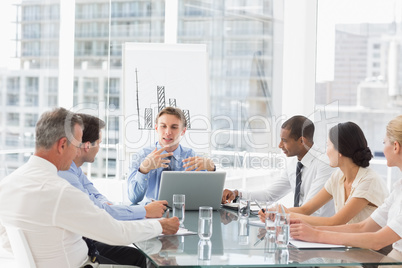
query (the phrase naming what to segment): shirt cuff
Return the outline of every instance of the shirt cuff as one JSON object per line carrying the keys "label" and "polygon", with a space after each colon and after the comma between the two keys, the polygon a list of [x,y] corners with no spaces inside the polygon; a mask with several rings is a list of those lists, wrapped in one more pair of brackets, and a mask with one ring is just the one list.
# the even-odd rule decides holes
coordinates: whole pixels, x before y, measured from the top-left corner
{"label": "shirt cuff", "polygon": [[137,176],[140,180],[145,181],[147,181],[149,179],[150,175],[149,174],[151,173],[144,174],[139,171],[139,167],[138,169]]}
{"label": "shirt cuff", "polygon": [[140,205],[133,205],[135,206],[130,206],[130,207],[132,210],[135,216],[134,220],[140,219],[144,219],[146,216],[146,210],[144,206]]}

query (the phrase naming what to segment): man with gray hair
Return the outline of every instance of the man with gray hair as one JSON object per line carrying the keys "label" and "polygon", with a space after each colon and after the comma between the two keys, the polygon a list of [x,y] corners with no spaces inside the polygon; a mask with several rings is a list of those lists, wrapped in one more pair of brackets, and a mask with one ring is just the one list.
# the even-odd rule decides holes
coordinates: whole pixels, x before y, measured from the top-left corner
{"label": "man with gray hair", "polygon": [[[177,232],[180,223],[176,217],[152,222],[136,221],[117,221],[106,212],[96,207],[93,203],[85,194],[57,175],[57,170],[68,170],[73,159],[79,154],[83,132],[83,123],[79,116],[62,108],[57,108],[42,115],[36,126],[36,145],[35,152],[28,162],[19,168],[0,182],[0,218],[3,225],[21,228],[28,241],[37,267],[81,267],[90,262],[88,255],[88,246],[82,238],[84,236],[106,244],[119,245],[125,245],[154,237],[162,233],[167,234],[173,234]],[[102,263],[125,264],[129,263],[120,263],[119,259],[111,260],[101,258],[102,251],[94,259],[106,260]],[[143,256],[137,256],[138,262],[129,264],[144,266]],[[120,251],[121,247],[110,246],[109,250],[115,250]]]}

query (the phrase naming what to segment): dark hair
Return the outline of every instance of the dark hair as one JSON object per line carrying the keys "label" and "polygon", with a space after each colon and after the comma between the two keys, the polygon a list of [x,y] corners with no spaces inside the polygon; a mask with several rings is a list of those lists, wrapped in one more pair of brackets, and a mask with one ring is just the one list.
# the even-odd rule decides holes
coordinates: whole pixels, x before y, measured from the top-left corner
{"label": "dark hair", "polygon": [[163,109],[158,113],[158,114],[156,118],[156,123],[158,123],[158,119],[164,114],[168,114],[176,116],[183,124],[183,127],[187,127],[187,121],[182,110],[178,108],[174,107],[167,107]]}
{"label": "dark hair", "polygon": [[361,167],[369,167],[369,162],[373,156],[368,146],[367,141],[361,128],[356,124],[352,122],[346,122],[344,123],[340,123],[330,129],[329,133],[329,137],[330,141],[334,144],[335,149],[344,156],[351,158],[353,162],[357,165]]}
{"label": "dark hair", "polygon": [[87,114],[77,114],[81,117],[84,124],[84,129],[82,139],[82,143],[88,142],[93,143],[99,139],[99,134],[101,130],[105,127],[105,122],[102,120],[94,116]]}
{"label": "dark hair", "polygon": [[[42,148],[46,149],[50,149],[54,144],[62,138],[67,137],[67,144],[69,144],[75,140],[74,133],[74,129],[77,124],[83,129],[83,123],[81,117],[74,113],[69,111],[64,108],[56,108],[54,109],[43,113],[37,123],[35,131],[36,141],[35,145],[37,149]],[[81,141],[77,141],[78,145]]]}
{"label": "dark hair", "polygon": [[290,130],[290,137],[294,139],[294,140],[298,140],[300,137],[304,137],[310,141],[313,142],[313,138],[315,129],[313,122],[309,119],[304,116],[298,115],[292,117],[286,121],[282,124],[281,128]]}

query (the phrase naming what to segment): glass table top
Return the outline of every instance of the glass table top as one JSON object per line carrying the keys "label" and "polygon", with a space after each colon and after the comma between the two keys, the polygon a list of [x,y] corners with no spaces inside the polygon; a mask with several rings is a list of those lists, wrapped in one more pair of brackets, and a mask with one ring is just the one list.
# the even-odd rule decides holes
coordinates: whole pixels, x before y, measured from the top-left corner
{"label": "glass table top", "polygon": [[[213,234],[209,241],[201,240],[198,235],[172,236],[162,236],[134,244],[158,267],[177,266],[203,266],[270,267],[298,267],[321,266],[340,266],[373,265],[402,265],[402,263],[372,250],[356,248],[352,248],[300,249],[290,245],[285,249],[268,249],[265,237],[265,229],[239,221],[236,214],[231,211],[223,209],[213,212]],[[190,231],[197,232],[198,224],[198,211],[186,211],[184,227]],[[254,220],[259,218],[249,218]]]}

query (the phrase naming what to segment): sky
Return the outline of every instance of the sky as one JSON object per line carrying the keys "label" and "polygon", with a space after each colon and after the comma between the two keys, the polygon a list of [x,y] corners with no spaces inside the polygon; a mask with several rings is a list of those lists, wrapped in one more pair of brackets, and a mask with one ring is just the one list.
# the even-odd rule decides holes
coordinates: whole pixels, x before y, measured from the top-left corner
{"label": "sky", "polygon": [[[391,22],[394,17],[395,9],[402,13],[402,0],[317,0],[318,4],[317,33],[317,62],[316,81],[333,80],[334,50],[334,40],[335,24],[344,23],[362,23],[366,22],[377,23],[382,23]],[[11,5],[17,1],[13,0],[0,0],[0,26],[2,24],[0,38],[0,68],[9,67],[15,65],[16,60],[12,58],[15,50],[15,44],[11,41],[15,36],[15,24],[11,23],[15,20],[15,8]],[[396,20],[401,21],[401,14],[397,14]]]}

